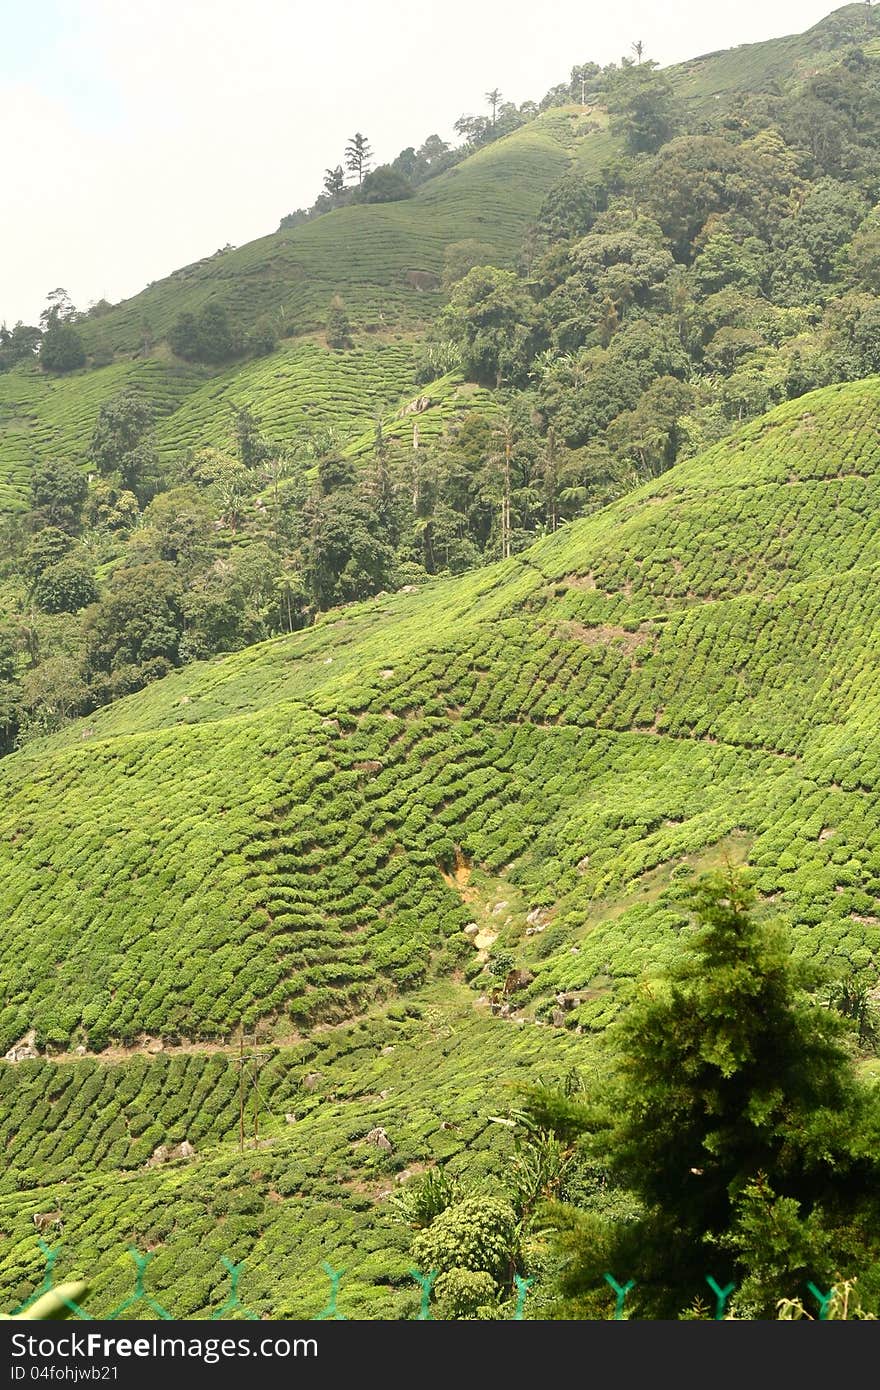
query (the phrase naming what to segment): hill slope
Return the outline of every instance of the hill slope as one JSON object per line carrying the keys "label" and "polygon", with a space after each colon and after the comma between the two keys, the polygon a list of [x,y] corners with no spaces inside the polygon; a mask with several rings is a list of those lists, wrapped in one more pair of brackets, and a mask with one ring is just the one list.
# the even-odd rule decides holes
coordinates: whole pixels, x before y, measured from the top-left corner
{"label": "hill slope", "polygon": [[[728,858],[752,863],[767,906],[794,924],[798,949],[845,973],[880,957],[880,827],[876,810],[877,606],[880,379],[820,392],[783,408],[605,511],[486,571],[341,611],[306,632],[181,672],[52,739],[4,760],[0,773],[2,1047],[34,1027],[39,1045],[99,1047],[116,1038],[137,1054],[145,1036],[223,1038],[259,1023],[273,1058],[261,1086],[263,1152],[238,1154],[234,1041],[210,1055],[66,1057],[0,1068],[8,1165],[0,1222],[11,1237],[0,1250],[0,1287],[11,1304],[40,1280],[29,1214],[63,1207],[67,1271],[95,1270],[93,1309],[111,1311],[132,1286],[126,1242],[155,1253],[151,1288],[177,1312],[202,1316],[226,1297],[222,1256],[249,1259],[251,1305],[285,1315],[312,1315],[326,1296],[320,1260],[350,1267],[348,1312],[365,1317],[409,1315],[407,1233],[389,1218],[394,1176],[442,1159],[476,1174],[504,1160],[504,1136],[490,1121],[498,1086],[520,1066],[551,1076],[589,1058],[589,1038],[565,1030],[598,1031],[627,998],[633,979],[674,956],[684,920],[676,902],[678,879]],[[528,973],[511,1002],[515,1021],[495,1019],[464,986],[440,981],[464,970],[484,999],[513,961]],[[189,1138],[199,1152],[191,1164],[145,1167],[153,1146]],[[391,1156],[363,1142],[377,1123],[395,1137]],[[279,1271],[271,1251],[297,1250]],[[317,1031],[348,1013],[361,1021]]]}
{"label": "hill slope", "polygon": [[[6,761],[1,768],[5,996],[0,1043],[35,1025],[48,1040],[132,1038],[141,1031],[221,1036],[237,1021],[291,1013],[301,1024],[360,1008],[377,994],[424,979],[434,952],[465,926],[473,910],[443,876],[465,861],[514,886],[521,906],[516,945],[529,908],[549,908],[560,921],[590,926],[582,951],[542,963],[532,993],[631,975],[644,958],[633,941],[671,942],[663,909],[640,913],[632,936],[601,918],[602,896],[735,833],[746,835],[766,892],[782,892],[807,949],[828,956],[877,945],[873,792],[879,772],[869,733],[876,697],[875,576],[880,557],[877,509],[880,383],[876,379],[793,402],[613,507],[486,571],[348,610],[307,631],[177,675]],[[821,910],[823,932],[806,930]]]}
{"label": "hill slope", "polygon": [[[442,302],[438,284],[446,245],[471,237],[490,248],[498,265],[511,265],[547,189],[574,163],[596,171],[614,148],[599,114],[585,122],[581,108],[547,113],[420,188],[412,199],[392,204],[351,206],[184,268],[102,315],[78,325],[88,349],[118,354],[113,365],[52,377],[30,367],[0,374],[0,514],[23,507],[31,465],[48,457],[83,457],[102,403],[129,387],[148,401],[160,422],[157,444],[167,451],[228,438],[230,396],[265,418],[277,442],[286,444],[329,416],[342,438],[360,433],[378,409],[400,404],[416,390],[411,358],[413,334],[429,322]],[[215,369],[178,363],[163,350],[140,358],[146,326],[152,340],[162,340],[180,313],[197,311],[212,298],[220,298],[246,329],[267,312],[293,336],[268,357]],[[355,357],[331,353],[307,337],[323,326],[329,301],[341,292],[355,330],[362,334]],[[354,420],[346,407],[353,388],[356,395]]]}

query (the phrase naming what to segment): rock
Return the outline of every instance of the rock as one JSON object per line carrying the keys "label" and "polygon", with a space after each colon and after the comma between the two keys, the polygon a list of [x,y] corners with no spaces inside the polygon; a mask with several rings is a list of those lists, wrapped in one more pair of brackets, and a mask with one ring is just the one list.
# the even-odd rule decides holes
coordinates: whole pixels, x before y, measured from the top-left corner
{"label": "rock", "polygon": [[172,1156],[186,1159],[194,1157],[196,1152],[194,1147],[188,1140],[184,1140],[174,1148]]}
{"label": "rock", "polygon": [[155,1148],[150,1158],[147,1162],[147,1166],[155,1166],[166,1163],[170,1156],[170,1150],[167,1144],[161,1144]]}
{"label": "rock", "polygon": [[530,910],[526,917],[527,924],[531,927],[542,927],[546,925],[547,917],[547,912],[545,908],[537,907]]}
{"label": "rock", "polygon": [[365,1135],[365,1142],[373,1144],[378,1148],[389,1153],[393,1151],[393,1146],[384,1128],[380,1127],[376,1127]]}
{"label": "rock", "polygon": [[287,1124],[293,1124],[297,1122],[297,1114],[289,1112],[285,1112],[285,1120]]}
{"label": "rock", "polygon": [[508,908],[508,902],[503,900],[495,904],[492,909],[492,916],[497,915]]}
{"label": "rock", "polygon": [[531,971],[522,969],[514,969],[509,972],[505,980],[503,990],[504,994],[510,994],[527,987],[534,980],[535,976]]}
{"label": "rock", "polygon": [[551,1018],[552,1023],[557,1027],[564,1026],[566,1018],[564,1011],[560,1008],[557,1008],[552,1011]]}
{"label": "rock", "polygon": [[434,291],[440,287],[440,277],[434,272],[417,269],[410,269],[405,272],[405,279],[408,284],[419,291]]}
{"label": "rock", "polygon": [[39,1054],[36,1045],[36,1034],[34,1029],[31,1029],[8,1050],[4,1057],[5,1061],[13,1063],[38,1058]]}
{"label": "rock", "polygon": [[394,1053],[395,1050],[395,1046],[391,1044],[384,1046],[381,1050],[381,1056],[388,1056]]}
{"label": "rock", "polygon": [[501,1005],[498,1009],[498,1017],[509,1018],[512,1010],[512,1005],[508,1002]]}
{"label": "rock", "polygon": [[410,584],[401,587],[400,592],[405,594],[418,592],[419,586]]}
{"label": "rock", "polygon": [[590,861],[589,855],[585,855],[578,863],[576,867],[579,873],[584,873],[588,869]]}
{"label": "rock", "polygon": [[479,934],[479,928],[478,924],[472,922],[463,927],[463,934],[472,938]]}
{"label": "rock", "polygon": [[316,1072],[308,1073],[303,1079],[302,1086],[308,1092],[313,1092],[316,1090],[320,1080],[320,1073]]}
{"label": "rock", "polygon": [[87,1050],[84,1045],[81,1044],[76,1047],[75,1052],[76,1056],[82,1056],[86,1054]]}
{"label": "rock", "polygon": [[558,993],[555,997],[557,1005],[562,1009],[566,1011],[570,1011],[576,1007],[582,1002],[582,998],[580,994],[572,991]]}

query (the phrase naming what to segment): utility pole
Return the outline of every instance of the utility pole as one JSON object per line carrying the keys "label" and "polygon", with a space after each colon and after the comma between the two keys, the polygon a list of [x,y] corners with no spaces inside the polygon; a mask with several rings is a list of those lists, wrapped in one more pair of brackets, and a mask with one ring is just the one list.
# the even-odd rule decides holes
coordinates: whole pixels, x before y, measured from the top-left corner
{"label": "utility pole", "polygon": [[240,1021],[239,1038],[239,1142],[239,1150],[243,1153],[244,1145],[244,1058],[243,1027]]}
{"label": "utility pole", "polygon": [[258,1080],[260,1068],[273,1056],[272,1050],[258,1050],[257,1045],[257,1032],[254,1033],[253,1047],[245,1055],[243,1025],[239,1025],[239,1054],[237,1060],[239,1075],[239,1151],[243,1153],[245,1145],[245,1134],[246,1080],[245,1069],[248,1068],[247,1084],[253,1095],[254,1119],[254,1146],[256,1147],[259,1137],[260,1094]]}

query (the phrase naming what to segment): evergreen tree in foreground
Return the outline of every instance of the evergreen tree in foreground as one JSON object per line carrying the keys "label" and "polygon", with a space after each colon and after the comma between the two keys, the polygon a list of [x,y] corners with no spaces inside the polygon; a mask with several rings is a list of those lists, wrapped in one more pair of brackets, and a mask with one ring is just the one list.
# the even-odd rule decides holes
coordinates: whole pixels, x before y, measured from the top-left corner
{"label": "evergreen tree in foreground", "polygon": [[863,1298],[880,1295],[880,1098],[858,1082],[841,1041],[847,1024],[809,992],[818,983],[810,967],[793,958],[783,929],[758,922],[751,916],[752,894],[733,874],[703,879],[691,892],[688,903],[698,922],[688,947],[666,976],[649,984],[613,1031],[616,1056],[613,1079],[601,1102],[577,1103],[549,1092],[532,1092],[530,1106],[541,1121],[567,1137],[577,1129],[592,1163],[603,1167],[610,1189],[635,1199],[623,1219],[611,1202],[556,1209],[555,1218],[567,1256],[562,1292],[576,1302],[601,1285],[605,1271],[637,1282],[640,1314],[675,1317],[698,1296],[707,1297],[706,1275],[737,1286],[741,1314],[773,1318],[778,1298],[803,1294],[806,1282],[858,1275]]}

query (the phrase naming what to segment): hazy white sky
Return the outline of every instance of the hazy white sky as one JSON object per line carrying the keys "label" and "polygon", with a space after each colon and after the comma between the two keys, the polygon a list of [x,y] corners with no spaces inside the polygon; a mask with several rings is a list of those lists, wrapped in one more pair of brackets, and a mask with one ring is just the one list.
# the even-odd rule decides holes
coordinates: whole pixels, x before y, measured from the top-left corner
{"label": "hazy white sky", "polygon": [[49,290],[62,284],[81,308],[102,296],[115,301],[229,241],[237,245],[274,230],[282,214],[315,200],[326,167],[341,162],[345,141],[357,128],[367,134],[379,162],[435,132],[449,139],[457,115],[483,110],[483,93],[497,85],[508,100],[538,99],[577,62],[618,60],[640,38],[648,54],[663,65],[719,48],[805,30],[837,6],[829,0],[616,0],[296,0],[0,0],[0,128],[4,132],[0,185],[0,320],[35,322]]}

